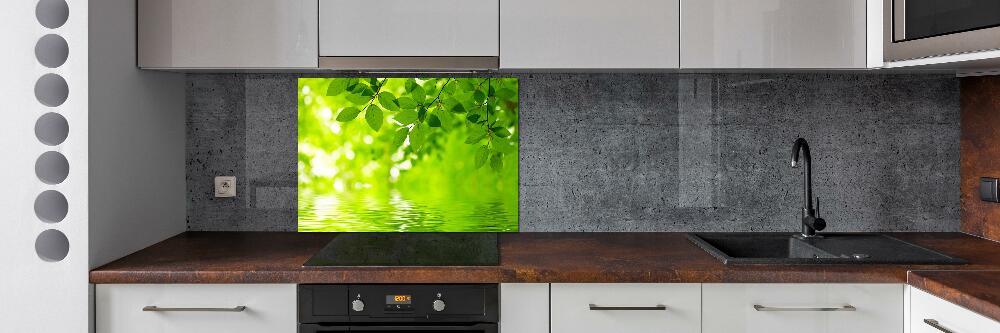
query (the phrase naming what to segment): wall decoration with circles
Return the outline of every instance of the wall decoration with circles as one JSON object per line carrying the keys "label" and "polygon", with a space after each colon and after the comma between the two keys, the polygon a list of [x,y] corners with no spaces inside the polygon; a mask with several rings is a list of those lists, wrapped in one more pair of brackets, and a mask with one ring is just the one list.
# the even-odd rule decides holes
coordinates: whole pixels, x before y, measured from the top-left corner
{"label": "wall decoration with circles", "polygon": [[[40,115],[34,125],[34,133],[39,142],[49,149],[38,156],[35,165],[35,173],[39,181],[45,185],[52,186],[63,184],[69,176],[70,164],[60,147],[66,140],[69,135],[69,123],[59,108],[69,99],[69,84],[60,72],[61,67],[66,64],[70,54],[70,46],[66,39],[54,30],[63,26],[69,20],[69,7],[66,0],[38,0],[35,9],[35,16],[39,24],[50,31],[38,39],[34,46],[35,59],[44,69],[36,81],[34,87],[35,98],[42,105],[51,109]],[[41,192],[34,201],[34,209],[37,219],[46,224],[57,227],[67,216],[70,206],[67,197],[57,189],[48,189]],[[51,228],[40,232],[35,241],[35,250],[38,257],[45,262],[59,262],[68,256],[70,247],[69,239],[61,230]]]}

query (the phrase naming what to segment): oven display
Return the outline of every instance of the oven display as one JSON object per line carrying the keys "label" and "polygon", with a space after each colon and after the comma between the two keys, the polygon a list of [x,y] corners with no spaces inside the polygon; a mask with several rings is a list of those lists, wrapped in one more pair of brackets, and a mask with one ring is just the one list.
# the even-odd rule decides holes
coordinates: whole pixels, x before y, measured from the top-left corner
{"label": "oven display", "polygon": [[385,311],[402,311],[404,312],[413,311],[412,299],[412,295],[405,295],[398,294],[394,295],[386,295],[385,300]]}
{"label": "oven display", "polygon": [[403,305],[407,305],[412,304],[412,295],[386,295],[386,304],[390,304],[394,305],[398,304]]}

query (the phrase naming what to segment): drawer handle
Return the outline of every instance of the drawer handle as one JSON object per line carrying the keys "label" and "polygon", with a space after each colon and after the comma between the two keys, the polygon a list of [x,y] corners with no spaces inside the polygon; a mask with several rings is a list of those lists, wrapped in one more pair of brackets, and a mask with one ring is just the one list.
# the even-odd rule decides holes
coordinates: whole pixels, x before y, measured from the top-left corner
{"label": "drawer handle", "polygon": [[596,311],[618,311],[622,310],[631,311],[648,311],[667,310],[667,307],[665,305],[645,306],[601,306],[593,304],[589,304],[589,309]]}
{"label": "drawer handle", "polygon": [[941,325],[940,324],[937,320],[931,319],[924,319],[923,322],[928,325],[942,332],[949,333],[956,333],[953,331],[948,329]]}
{"label": "drawer handle", "polygon": [[771,307],[759,305],[755,305],[753,306],[756,311],[803,311],[812,312],[835,311],[856,311],[855,307],[851,305],[847,305],[839,307]]}
{"label": "drawer handle", "polygon": [[165,307],[151,306],[146,306],[142,308],[142,311],[151,312],[242,312],[246,310],[247,306],[237,306],[230,308],[205,308],[183,307],[169,308]]}

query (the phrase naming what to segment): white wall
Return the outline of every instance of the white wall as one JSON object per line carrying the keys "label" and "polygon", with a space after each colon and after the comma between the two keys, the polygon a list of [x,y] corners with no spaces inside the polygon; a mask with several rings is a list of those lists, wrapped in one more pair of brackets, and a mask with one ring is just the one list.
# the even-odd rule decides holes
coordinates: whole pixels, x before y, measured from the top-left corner
{"label": "white wall", "polygon": [[136,64],[135,0],[90,0],[91,19],[90,24],[90,148],[89,152],[90,174],[90,267],[94,268],[184,231],[186,227],[184,74],[138,70]]}
{"label": "white wall", "polygon": [[[0,332],[86,332],[88,320],[88,166],[87,162],[88,142],[88,96],[87,92],[88,72],[87,35],[88,9],[86,0],[67,0],[70,16],[64,24],[53,29],[43,27],[35,18],[36,1],[4,1],[0,16],[0,41],[3,47],[0,57],[4,72],[0,77],[0,90],[3,102],[0,106],[0,167],[0,260]],[[55,68],[47,68],[37,61],[34,54],[35,42],[45,34],[57,34],[66,40],[70,52],[65,63]],[[35,137],[34,126],[39,117],[49,111],[63,116],[69,124],[69,134],[66,140],[54,146],[45,145]],[[70,91],[64,103],[51,107],[42,105],[34,96],[34,86],[39,77],[49,73],[63,76]],[[43,182],[35,174],[35,162],[39,155],[49,150],[64,154],[69,166],[66,179],[51,185]],[[55,223],[43,222],[34,212],[34,202],[39,193],[48,190],[60,191],[68,201],[65,218]],[[46,229],[57,230],[68,238],[68,254],[59,261],[45,261],[35,252],[36,238]]]}

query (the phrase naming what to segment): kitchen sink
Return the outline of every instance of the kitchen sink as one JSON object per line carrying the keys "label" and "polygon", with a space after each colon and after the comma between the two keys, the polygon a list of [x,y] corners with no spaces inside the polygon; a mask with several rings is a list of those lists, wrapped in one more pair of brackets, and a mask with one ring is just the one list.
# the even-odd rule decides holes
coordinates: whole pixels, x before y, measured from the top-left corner
{"label": "kitchen sink", "polygon": [[830,233],[815,237],[806,238],[792,233],[690,233],[687,238],[725,264],[887,264],[965,264],[966,261],[907,242],[887,235],[874,233]]}

